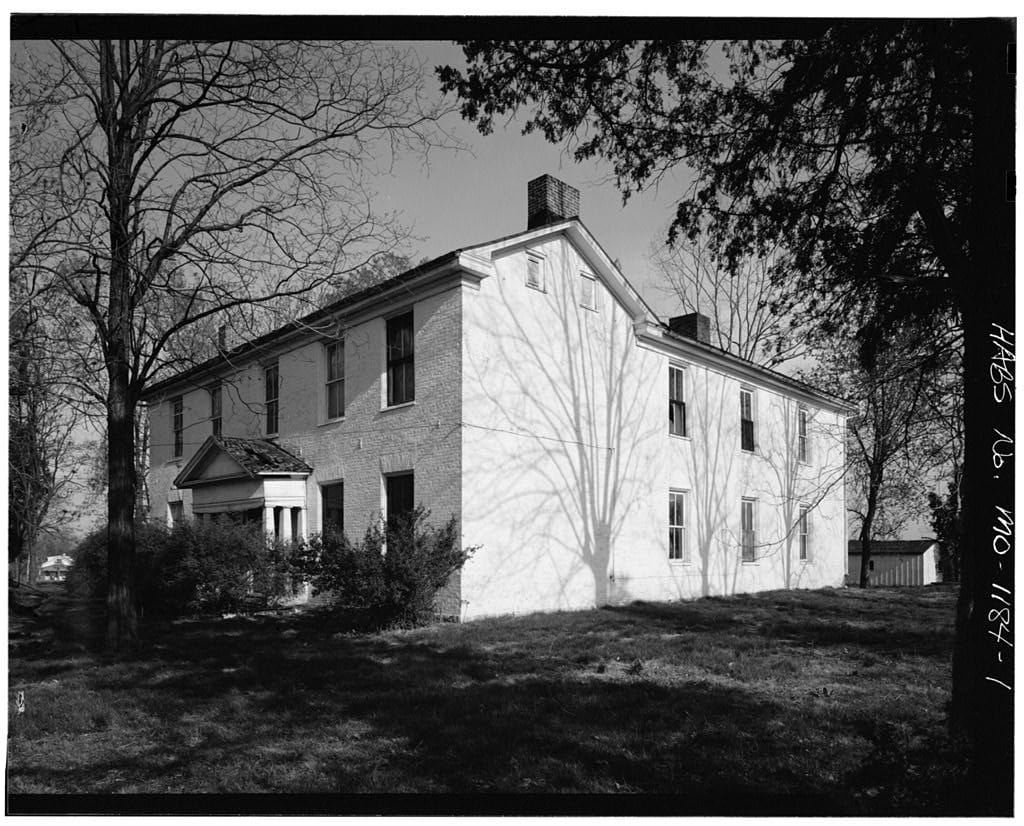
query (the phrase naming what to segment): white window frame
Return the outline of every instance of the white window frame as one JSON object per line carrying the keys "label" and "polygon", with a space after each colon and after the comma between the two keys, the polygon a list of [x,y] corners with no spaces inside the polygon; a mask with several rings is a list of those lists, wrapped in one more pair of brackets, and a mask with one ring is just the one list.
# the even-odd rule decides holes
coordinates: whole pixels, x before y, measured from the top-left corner
{"label": "white window frame", "polygon": [[[382,410],[391,410],[403,408],[414,405],[416,401],[417,390],[416,369],[416,353],[417,341],[415,324],[416,320],[415,310],[413,306],[408,306],[401,311],[389,314],[384,319],[383,371],[381,388],[382,394],[381,402]],[[411,365],[413,387],[412,398],[395,403],[390,403],[393,396],[392,375],[391,370],[393,363],[390,358],[388,329],[391,322],[409,315],[412,347],[411,353],[401,358],[401,363]]]}
{"label": "white window frame", "polygon": [[[757,499],[752,497],[741,497],[740,539],[741,564],[758,564],[758,555],[757,536],[758,530],[757,521]],[[750,522],[750,536],[751,558],[746,558],[746,550],[747,546],[744,525],[743,511],[749,504],[751,517]]]}
{"label": "white window frame", "polygon": [[[542,293],[546,292],[546,284],[544,262],[544,256],[529,251],[526,255],[526,265],[525,284],[528,288],[537,290]],[[535,273],[531,273],[531,265],[535,265],[536,269]],[[531,278],[531,275],[536,275],[536,279]]]}
{"label": "white window frame", "polygon": [[[685,489],[669,488],[669,518],[668,522],[669,534],[669,541],[668,556],[670,563],[686,565],[691,563],[690,549],[687,540],[686,524],[687,520],[688,493]],[[678,536],[677,544],[679,555],[673,556],[673,536]],[[674,516],[677,521],[672,521]]]}
{"label": "white window frame", "polygon": [[[345,339],[338,339],[324,343],[324,408],[325,422],[344,420],[345,416],[346,405],[345,388],[346,375],[345,364]],[[331,391],[332,385],[341,385],[341,409],[339,414],[331,417]],[[331,374],[331,350],[336,347],[341,347],[341,375],[332,379]]]}
{"label": "white window frame", "polygon": [[797,524],[798,540],[798,558],[800,562],[805,562],[809,561],[809,553],[810,547],[809,536],[810,532],[809,525],[810,506],[801,503],[798,510],[798,520]]}
{"label": "white window frame", "polygon": [[[756,395],[754,389],[746,386],[740,386],[740,414],[741,412],[740,446],[742,451],[748,453],[752,453],[756,452],[757,446],[757,422]],[[744,395],[749,396],[750,402],[750,407],[751,437],[752,445],[749,449],[743,446],[743,401]]]}
{"label": "white window frame", "polygon": [[[580,306],[586,309],[597,312],[597,281],[594,275],[584,270],[580,270]],[[590,298],[589,304],[587,301],[587,292],[589,284]]]}
{"label": "white window frame", "polygon": [[210,410],[211,432],[213,436],[221,436],[223,433],[223,387],[222,383],[218,381],[210,385],[208,388],[210,399]]}
{"label": "white window frame", "polygon": [[798,461],[805,464],[810,462],[810,446],[808,430],[809,430],[809,412],[806,406],[800,405],[797,411],[797,455]]}
{"label": "white window frame", "polygon": [[175,459],[182,457],[184,452],[184,405],[183,396],[179,395],[170,399],[171,413],[172,435],[172,454]]}
{"label": "white window frame", "polygon": [[[281,381],[279,360],[271,361],[263,365],[264,377],[264,395],[265,399],[264,410],[264,428],[266,436],[277,436],[280,430],[280,385]],[[268,376],[273,369],[275,378],[273,398],[269,395],[270,387]],[[274,428],[270,429],[270,416],[271,404],[273,404],[274,414]]]}
{"label": "white window frame", "polygon": [[[687,395],[687,371],[683,365],[675,363],[669,363],[669,435],[678,438],[689,438],[688,424]],[[672,428],[672,405],[675,400],[682,404],[682,412],[683,420],[681,433],[674,432]],[[675,385],[673,380],[675,372],[679,374],[679,386],[682,396],[680,400],[673,399],[672,393]]]}

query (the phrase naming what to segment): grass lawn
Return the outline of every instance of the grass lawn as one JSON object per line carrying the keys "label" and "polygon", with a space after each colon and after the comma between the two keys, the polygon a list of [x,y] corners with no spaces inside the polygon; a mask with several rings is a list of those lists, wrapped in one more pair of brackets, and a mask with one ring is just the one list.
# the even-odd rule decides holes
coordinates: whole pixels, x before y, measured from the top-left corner
{"label": "grass lawn", "polygon": [[[187,621],[147,627],[141,652],[129,661],[110,661],[74,635],[66,614],[55,630],[11,628],[7,791],[48,793],[227,792],[662,793],[696,801],[769,801],[811,799],[824,814],[945,814],[961,809],[959,752],[946,734],[955,593],[946,587],[869,590],[784,591],[682,603],[639,603],[590,611],[505,618],[391,633],[355,634],[338,631],[326,615],[312,611],[290,616]],[[25,712],[17,715],[13,697],[24,691]]]}

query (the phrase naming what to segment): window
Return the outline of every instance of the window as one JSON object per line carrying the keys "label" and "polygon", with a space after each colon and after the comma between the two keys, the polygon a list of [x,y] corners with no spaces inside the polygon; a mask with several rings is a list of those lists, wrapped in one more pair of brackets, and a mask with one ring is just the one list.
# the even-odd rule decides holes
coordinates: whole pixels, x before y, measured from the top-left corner
{"label": "window", "polygon": [[326,383],[327,401],[327,419],[334,419],[344,416],[345,408],[345,380],[344,357],[344,341],[338,341],[326,345],[327,367],[327,379]]}
{"label": "window", "polygon": [[756,500],[744,498],[741,502],[741,538],[742,562],[756,562],[756,529],[755,510]]}
{"label": "window", "polygon": [[171,400],[172,410],[173,452],[173,457],[180,457],[183,453],[183,398],[179,396]]}
{"label": "window", "polygon": [[279,368],[276,362],[265,369],[266,435],[272,435],[278,433],[279,421]]}
{"label": "window", "polygon": [[799,513],[798,527],[799,533],[799,561],[805,561],[808,559],[808,518],[809,508],[806,506],[800,506]]}
{"label": "window", "polygon": [[526,285],[537,290],[544,291],[545,287],[543,274],[542,259],[532,255],[527,255],[527,266]]}
{"label": "window", "polygon": [[741,446],[744,451],[753,451],[755,447],[753,403],[753,391],[745,388],[741,388],[740,395],[741,429]]}
{"label": "window", "polygon": [[670,491],[669,496],[669,559],[688,563],[690,560],[688,547],[685,542],[685,492]]}
{"label": "window", "polygon": [[592,309],[596,309],[596,282],[593,276],[585,272],[580,272],[580,304],[585,308]]}
{"label": "window", "polygon": [[798,461],[807,463],[809,454],[808,449],[808,441],[807,428],[808,412],[806,408],[800,407],[798,410]]}
{"label": "window", "polygon": [[182,501],[168,502],[169,514],[169,519],[171,527],[175,527],[181,525],[184,521],[184,506]]}
{"label": "window", "polygon": [[211,411],[210,416],[212,427],[212,434],[215,436],[220,436],[222,432],[222,388],[219,383],[211,386],[209,390]]}
{"label": "window", "polygon": [[388,526],[392,526],[395,519],[411,512],[414,508],[414,476],[412,472],[397,474],[386,476],[386,517]]}
{"label": "window", "polygon": [[405,314],[388,320],[386,336],[387,340],[387,405],[392,406],[412,402],[415,396],[414,389],[414,359],[413,314],[410,310]]}
{"label": "window", "polygon": [[670,434],[682,436],[687,436],[686,419],[686,406],[684,398],[684,369],[670,365],[669,372],[669,412]]}
{"label": "window", "polygon": [[321,531],[326,532],[329,528],[340,532],[344,530],[343,506],[344,500],[344,492],[343,483],[336,483],[322,486],[322,516]]}

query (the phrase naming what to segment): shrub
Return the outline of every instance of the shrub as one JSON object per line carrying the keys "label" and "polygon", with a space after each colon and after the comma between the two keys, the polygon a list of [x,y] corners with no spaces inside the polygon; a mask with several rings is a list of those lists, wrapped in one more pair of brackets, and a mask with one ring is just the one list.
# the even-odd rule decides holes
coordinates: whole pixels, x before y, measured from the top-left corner
{"label": "shrub", "polygon": [[[155,523],[139,523],[136,527],[136,554],[135,577],[137,608],[144,616],[170,617],[191,613],[238,611],[263,606],[291,594],[293,569],[290,563],[288,549],[268,541],[259,526],[241,524],[225,518],[211,520],[189,521],[170,529]],[[78,546],[68,581],[69,592],[76,596],[101,597],[106,593],[106,533],[105,529],[93,532]]]}
{"label": "shrub", "polygon": [[408,515],[399,518],[386,528],[377,523],[369,527],[360,543],[353,543],[344,534],[329,532],[313,538],[304,554],[305,560],[316,560],[306,572],[317,593],[329,592],[336,607],[365,611],[372,622],[379,626],[410,626],[423,623],[433,617],[436,596],[455,572],[461,569],[475,549],[458,547],[457,521],[454,516],[438,529],[428,522],[430,512],[420,506]]}

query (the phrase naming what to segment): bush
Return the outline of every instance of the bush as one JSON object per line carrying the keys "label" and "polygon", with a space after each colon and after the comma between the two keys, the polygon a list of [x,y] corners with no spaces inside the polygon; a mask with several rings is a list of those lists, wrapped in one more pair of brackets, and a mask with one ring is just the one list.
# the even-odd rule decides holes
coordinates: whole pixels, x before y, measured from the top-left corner
{"label": "bush", "polygon": [[[136,526],[136,554],[135,577],[137,609],[145,616],[172,617],[190,613],[237,611],[264,606],[291,594],[294,571],[288,549],[268,541],[259,526],[241,524],[225,518],[186,522],[171,529],[155,523],[141,523]],[[100,598],[106,594],[106,529],[93,532],[74,551],[75,561],[68,578],[69,592],[75,596]]]}
{"label": "bush", "polygon": [[304,571],[317,593],[329,592],[336,607],[364,611],[374,625],[406,627],[423,623],[435,616],[435,598],[454,573],[461,569],[475,549],[458,547],[457,521],[454,516],[438,529],[428,523],[430,512],[421,506],[385,528],[378,524],[370,525],[360,543],[353,543],[343,533],[329,532],[313,538],[301,555],[309,567]]}

